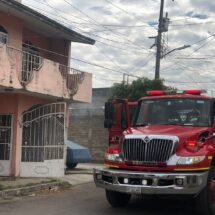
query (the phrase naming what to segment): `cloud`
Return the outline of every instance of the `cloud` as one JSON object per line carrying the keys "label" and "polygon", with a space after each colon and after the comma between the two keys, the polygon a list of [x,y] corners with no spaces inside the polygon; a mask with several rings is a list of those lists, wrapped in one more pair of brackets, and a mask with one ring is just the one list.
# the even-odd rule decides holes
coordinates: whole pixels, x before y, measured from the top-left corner
{"label": "cloud", "polygon": [[210,17],[204,14],[195,14],[195,12],[193,11],[189,11],[189,12],[185,14],[187,16],[200,19],[206,19]]}
{"label": "cloud", "polygon": [[98,13],[102,14],[103,15],[112,15],[112,13],[108,10],[102,7],[97,7],[99,6],[95,7],[91,7],[90,9],[95,12]]}
{"label": "cloud", "polygon": [[[31,5],[56,14],[52,18],[59,20],[65,25],[85,35],[98,40],[94,46],[75,43],[72,46],[72,55],[74,58],[83,59],[89,62],[111,68],[116,71],[107,70],[87,64],[74,61],[70,62],[73,67],[93,73],[93,87],[99,87],[110,86],[115,82],[122,81],[122,74],[115,71],[128,72],[132,75],[143,76],[150,78],[154,78],[155,63],[155,48],[149,49],[156,40],[148,38],[157,35],[157,26],[159,14],[160,0],[154,0],[149,1],[145,0],[100,0],[82,1],[78,0],[68,1],[71,5],[61,0],[40,0],[36,2],[35,0],[23,0],[24,4]],[[214,58],[209,58],[215,54],[215,39],[210,35],[215,33],[214,28],[215,18],[214,14],[215,8],[215,1],[207,0],[194,0],[170,1],[165,1],[164,14],[167,12],[171,22],[169,27],[169,31],[163,34],[164,43],[168,51],[186,45],[191,45],[191,47],[183,50],[173,52],[161,60],[161,77],[172,82],[165,82],[180,89],[189,88],[204,88],[215,91],[213,83],[201,83],[204,82],[212,82],[215,80],[214,67]],[[54,8],[51,8],[41,3],[47,3]],[[136,78],[130,78],[131,81]]]}

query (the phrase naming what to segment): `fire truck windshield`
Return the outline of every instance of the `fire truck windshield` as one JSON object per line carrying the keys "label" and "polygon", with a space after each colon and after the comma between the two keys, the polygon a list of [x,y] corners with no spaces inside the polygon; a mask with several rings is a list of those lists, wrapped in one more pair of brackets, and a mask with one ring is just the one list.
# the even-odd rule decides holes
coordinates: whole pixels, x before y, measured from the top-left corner
{"label": "fire truck windshield", "polygon": [[135,118],[133,124],[135,126],[158,125],[170,125],[191,126],[198,126],[203,127],[211,125],[210,108],[210,100],[205,99],[175,98],[166,99],[161,99],[152,99],[144,100],[141,102]]}

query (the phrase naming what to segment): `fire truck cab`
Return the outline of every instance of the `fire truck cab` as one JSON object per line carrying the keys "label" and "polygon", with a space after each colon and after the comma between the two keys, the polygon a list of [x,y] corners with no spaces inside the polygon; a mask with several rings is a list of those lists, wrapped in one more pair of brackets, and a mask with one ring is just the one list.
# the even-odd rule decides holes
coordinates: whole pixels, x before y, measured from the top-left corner
{"label": "fire truck cab", "polygon": [[108,202],[114,207],[119,207],[128,204],[132,194],[149,195],[177,195],[179,196],[186,195],[192,198],[196,203],[197,210],[200,214],[209,215],[215,214],[215,100],[209,96],[203,95],[206,92],[199,90],[186,90],[181,92],[151,91],[146,97],[140,98],[138,102],[131,103],[126,100],[109,100],[105,105],[105,127],[109,129],[109,144],[105,154],[105,158],[104,162],[105,168],[101,169],[94,169],[94,181],[97,186],[105,189]]}

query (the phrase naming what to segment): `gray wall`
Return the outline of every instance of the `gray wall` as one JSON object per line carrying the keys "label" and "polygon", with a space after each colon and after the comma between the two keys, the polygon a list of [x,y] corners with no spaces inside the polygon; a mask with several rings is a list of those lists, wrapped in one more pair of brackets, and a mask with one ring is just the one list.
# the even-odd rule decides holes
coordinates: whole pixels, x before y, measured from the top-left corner
{"label": "gray wall", "polygon": [[107,101],[110,89],[108,88],[94,88],[93,91],[92,104],[77,103],[71,104],[70,109],[70,124],[68,132],[68,138],[73,141],[86,147],[89,148],[94,161],[99,161],[97,162],[103,161],[105,149],[107,148],[108,144],[108,136],[107,129],[105,129],[103,125],[104,123],[104,103]]}

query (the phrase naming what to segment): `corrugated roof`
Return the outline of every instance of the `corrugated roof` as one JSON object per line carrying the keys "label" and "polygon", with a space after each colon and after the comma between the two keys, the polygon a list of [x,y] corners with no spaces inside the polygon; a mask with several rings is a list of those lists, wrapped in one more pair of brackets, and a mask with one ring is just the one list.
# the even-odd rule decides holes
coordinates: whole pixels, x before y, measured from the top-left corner
{"label": "corrugated roof", "polygon": [[24,21],[24,25],[30,29],[44,34],[49,37],[59,38],[63,38],[69,40],[73,42],[77,42],[82,43],[89,44],[93,45],[96,41],[79,33],[59,23],[28,7],[14,0],[0,0],[0,11],[4,11],[8,14],[9,13],[23,20]]}

